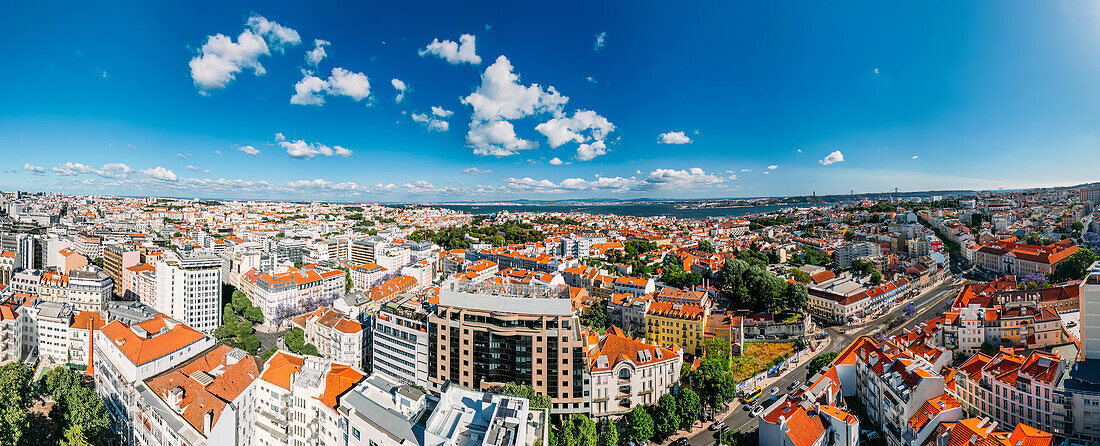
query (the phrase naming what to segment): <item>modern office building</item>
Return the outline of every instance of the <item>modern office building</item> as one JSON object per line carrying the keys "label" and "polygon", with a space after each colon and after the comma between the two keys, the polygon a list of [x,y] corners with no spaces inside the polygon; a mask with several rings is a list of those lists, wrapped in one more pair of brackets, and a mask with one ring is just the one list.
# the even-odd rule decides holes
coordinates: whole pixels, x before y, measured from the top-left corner
{"label": "modern office building", "polygon": [[567,285],[551,289],[521,285],[497,285],[481,282],[446,282],[440,291],[438,308],[429,318],[429,379],[436,387],[448,382],[462,387],[485,390],[507,383],[530,385],[535,391],[549,396],[553,400],[551,410],[556,413],[590,412],[591,400],[584,339],[579,320],[574,314]]}

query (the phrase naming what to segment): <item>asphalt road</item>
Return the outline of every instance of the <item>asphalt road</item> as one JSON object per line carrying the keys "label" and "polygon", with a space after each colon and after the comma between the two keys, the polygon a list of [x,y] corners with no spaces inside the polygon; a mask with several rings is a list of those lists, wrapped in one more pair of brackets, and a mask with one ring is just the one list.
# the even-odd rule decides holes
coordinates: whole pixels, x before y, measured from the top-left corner
{"label": "asphalt road", "polygon": [[[946,300],[954,297],[960,285],[945,283],[928,290],[910,301],[917,308],[917,312],[903,323],[888,332],[892,336],[907,327],[911,327],[935,317],[942,313],[941,309]],[[873,334],[886,329],[883,323],[902,315],[903,305],[896,305],[894,309],[857,327],[850,328],[845,326],[829,327],[825,329],[829,334],[829,344],[817,354],[829,352],[839,352],[860,336]],[[797,366],[787,371],[768,388],[763,390],[764,395],[770,395],[770,387],[778,387],[780,398],[788,393],[786,388],[796,380],[804,382],[808,379],[807,370],[811,357],[804,357]],[[731,403],[735,409],[723,420],[727,425],[740,432],[751,432],[757,428],[757,419],[750,416],[750,411],[744,410],[738,399]],[[688,439],[691,446],[709,446],[715,444],[715,431],[705,430]],[[678,438],[682,435],[672,435],[672,439]]]}

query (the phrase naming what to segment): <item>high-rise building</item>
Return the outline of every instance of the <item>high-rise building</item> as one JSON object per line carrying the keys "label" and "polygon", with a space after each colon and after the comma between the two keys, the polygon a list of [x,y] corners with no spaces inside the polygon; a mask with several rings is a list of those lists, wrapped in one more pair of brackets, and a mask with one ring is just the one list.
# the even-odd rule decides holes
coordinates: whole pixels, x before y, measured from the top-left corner
{"label": "high-rise building", "polygon": [[1089,266],[1087,278],[1081,283],[1080,301],[1081,299],[1080,329],[1082,354],[1085,359],[1100,360],[1100,261]]}
{"label": "high-rise building", "polygon": [[211,254],[195,254],[169,253],[157,264],[154,307],[158,310],[205,334],[211,334],[221,323],[221,258]]}
{"label": "high-rise building", "polygon": [[463,387],[483,390],[507,383],[530,385],[536,391],[552,398],[551,410],[556,413],[590,412],[589,379],[584,341],[579,320],[574,313],[567,286],[553,288],[468,282],[449,282],[442,286],[436,312],[429,316],[429,380],[437,387],[448,381]]}
{"label": "high-rise building", "polygon": [[1100,204],[1100,187],[1083,187],[1078,190],[1079,194],[1079,200],[1083,202],[1088,202],[1098,204]]}
{"label": "high-rise building", "polygon": [[385,303],[373,319],[373,323],[371,348],[372,352],[371,367],[374,373],[384,375],[403,382],[427,388],[431,385],[428,379],[429,370],[428,309],[415,299],[403,299]]}
{"label": "high-rise building", "polygon": [[118,296],[122,296],[125,291],[122,287],[118,285],[123,283],[123,271],[127,268],[134,266],[140,263],[141,259],[140,253],[136,248],[129,246],[116,244],[107,246],[103,250],[103,266],[105,271],[113,280],[116,285],[113,295]]}

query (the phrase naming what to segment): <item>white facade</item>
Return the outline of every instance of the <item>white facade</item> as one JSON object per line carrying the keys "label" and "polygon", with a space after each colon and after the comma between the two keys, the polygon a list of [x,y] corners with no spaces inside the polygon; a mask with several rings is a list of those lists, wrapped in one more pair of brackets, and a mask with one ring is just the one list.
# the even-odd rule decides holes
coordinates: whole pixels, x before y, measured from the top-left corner
{"label": "white facade", "polygon": [[372,369],[374,373],[385,375],[403,382],[429,388],[431,384],[428,379],[428,347],[429,343],[427,313],[415,305],[403,303],[392,302],[383,306],[373,319],[372,341]]}
{"label": "white facade", "polygon": [[1081,349],[1086,359],[1100,359],[1100,261],[1090,266],[1088,275],[1081,285],[1080,297],[1081,317],[1080,325],[1081,343]]}
{"label": "white facade", "polygon": [[221,261],[219,257],[211,255],[169,255],[158,263],[156,269],[155,309],[164,313],[205,334],[211,334],[221,323]]}

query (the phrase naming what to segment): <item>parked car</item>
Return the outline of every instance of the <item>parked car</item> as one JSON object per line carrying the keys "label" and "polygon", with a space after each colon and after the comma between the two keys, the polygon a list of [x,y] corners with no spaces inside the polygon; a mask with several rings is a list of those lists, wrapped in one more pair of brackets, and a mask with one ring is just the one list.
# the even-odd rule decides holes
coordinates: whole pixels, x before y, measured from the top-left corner
{"label": "parked car", "polygon": [[773,395],[777,395],[779,391],[779,388],[777,387],[773,387],[770,392],[772,396]]}
{"label": "parked car", "polygon": [[723,420],[719,420],[709,426],[708,429],[712,431],[713,431],[720,429],[723,425],[724,427],[724,422]]}
{"label": "parked car", "polygon": [[788,391],[792,390],[798,387],[801,383],[801,382],[797,380],[793,382],[787,387]]}
{"label": "parked car", "polygon": [[684,437],[674,440],[671,444],[670,442],[670,446],[684,446],[688,444],[688,439]]}
{"label": "parked car", "polygon": [[764,410],[763,406],[755,406],[753,410],[749,414],[753,417],[757,417]]}

